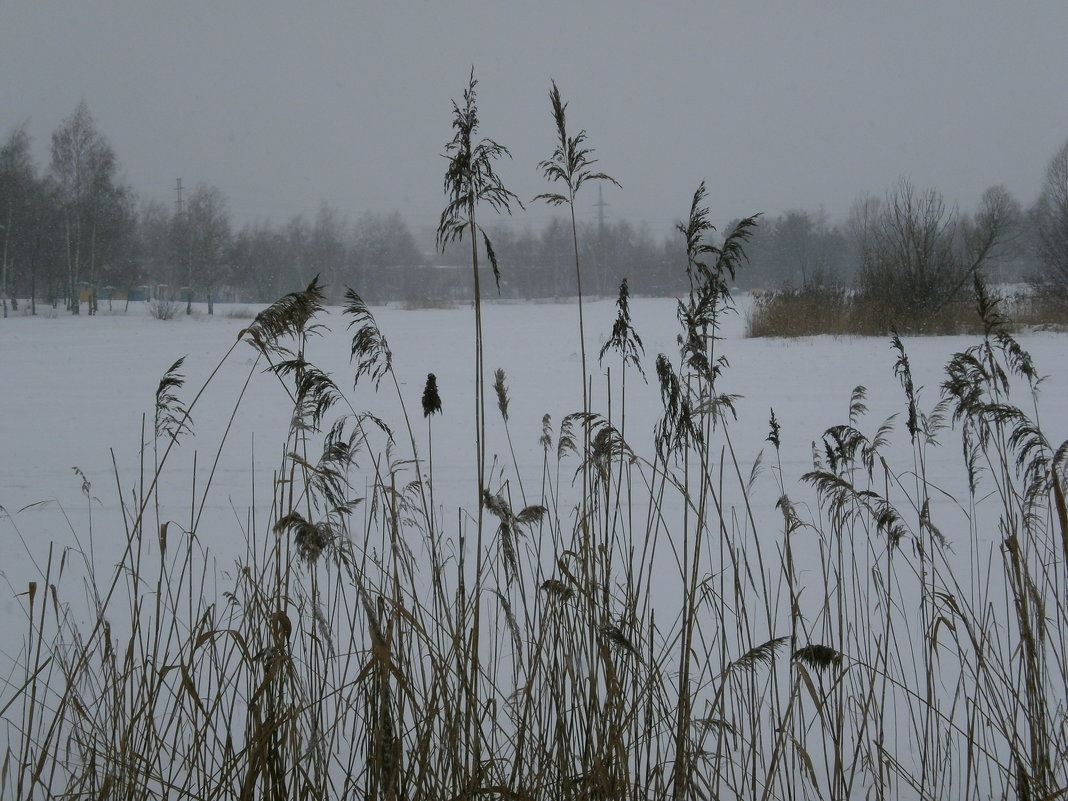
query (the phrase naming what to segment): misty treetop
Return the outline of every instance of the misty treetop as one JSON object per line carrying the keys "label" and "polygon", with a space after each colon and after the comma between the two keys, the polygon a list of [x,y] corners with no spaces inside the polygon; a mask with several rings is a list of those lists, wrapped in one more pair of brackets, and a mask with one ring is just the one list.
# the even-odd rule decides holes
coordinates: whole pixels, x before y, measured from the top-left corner
{"label": "misty treetop", "polygon": [[[320,276],[330,302],[340,302],[345,286],[354,286],[369,303],[400,301],[413,306],[457,302],[470,294],[469,244],[448,243],[440,253],[434,243],[434,220],[414,221],[397,212],[367,211],[352,219],[325,203],[310,216],[296,215],[283,222],[261,219],[236,228],[225,191],[203,180],[160,189],[165,199],[138,198],[122,178],[122,162],[83,101],[51,134],[48,165],[35,163],[27,124],[15,125],[0,142],[0,294],[5,314],[22,300],[34,312],[37,301],[93,314],[103,298],[162,299],[186,303],[219,300],[263,302]],[[796,209],[762,217],[746,247],[748,265],[733,280],[742,289],[849,287],[869,291],[898,287],[908,307],[942,306],[970,287],[972,274],[982,272],[987,280],[1068,282],[1068,143],[1050,160],[1041,196],[1026,210],[1000,186],[988,190],[975,214],[966,214],[945,201],[937,189],[921,187],[904,178],[881,195],[867,194],[838,222],[823,210]],[[507,298],[575,297],[575,261],[579,260],[585,294],[611,298],[624,277],[637,295],[676,295],[685,290],[685,250],[674,235],[661,238],[645,225],[605,218],[594,197],[576,198],[566,179],[548,183],[553,192],[563,186],[561,215],[534,227],[516,207],[514,217],[483,221],[500,267],[500,295]],[[607,174],[591,172],[593,160],[584,129],[572,134],[564,124],[566,106],[554,82],[551,96],[557,149],[548,160],[528,168],[576,180],[612,180]],[[905,234],[924,241],[903,242]]]}

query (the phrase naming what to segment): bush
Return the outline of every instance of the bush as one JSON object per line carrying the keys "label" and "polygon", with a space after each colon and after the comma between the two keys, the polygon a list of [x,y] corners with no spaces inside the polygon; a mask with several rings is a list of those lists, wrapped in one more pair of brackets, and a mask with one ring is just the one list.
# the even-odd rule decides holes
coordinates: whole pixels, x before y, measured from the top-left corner
{"label": "bush", "polygon": [[230,319],[254,319],[257,314],[246,306],[232,306],[227,309],[225,316]]}
{"label": "bush", "polygon": [[165,321],[172,320],[177,314],[179,310],[179,304],[172,299],[159,298],[150,302],[149,309],[151,316],[156,319]]}

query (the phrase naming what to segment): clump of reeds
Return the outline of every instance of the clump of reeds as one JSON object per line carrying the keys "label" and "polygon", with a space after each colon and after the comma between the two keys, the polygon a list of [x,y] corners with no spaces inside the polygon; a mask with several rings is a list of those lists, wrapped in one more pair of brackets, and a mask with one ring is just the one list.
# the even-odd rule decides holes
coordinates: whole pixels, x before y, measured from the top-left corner
{"label": "clump of reeds", "polygon": [[[894,314],[894,310],[883,298],[859,293],[833,281],[811,283],[801,288],[783,288],[762,292],[755,297],[746,319],[746,335],[752,337],[792,337],[826,335],[886,336],[895,331],[916,335],[954,335],[983,333],[983,321],[972,302],[965,297],[941,305],[916,319]],[[1053,293],[1018,294],[1014,299],[1010,313],[1013,322],[1005,324],[1013,331],[1025,326],[1058,326],[1064,318],[1065,303],[1054,294]]]}
{"label": "clump of reeds", "polygon": [[[512,460],[489,471],[480,323],[472,387],[448,389],[477,408],[473,509],[449,518],[435,510],[431,420],[444,409],[433,372],[422,389],[429,467],[425,470],[386,336],[359,292],[346,293],[353,389],[392,394],[393,413],[380,417],[355,408],[354,391],[315,364],[319,340],[331,335],[318,280],[257,314],[202,386],[190,394],[176,361],[159,382],[143,473],[121,490],[124,548],[111,574],[100,575],[84,552],[85,600],[70,598],[74,558],[50,550],[37,577],[18,590],[27,629],[0,699],[7,744],[0,771],[3,798],[377,799],[900,798],[1060,798],[1068,784],[1068,513],[1065,502],[1068,444],[1049,439],[1038,417],[1041,375],[986,286],[976,284],[977,343],[951,357],[933,405],[913,371],[906,337],[893,335],[888,370],[900,383],[902,422],[867,423],[868,389],[854,389],[843,418],[814,441],[811,468],[794,482],[779,454],[791,432],[770,412],[771,469],[736,452],[730,428],[743,399],[730,392],[727,354],[719,333],[754,218],[744,219],[716,244],[701,183],[682,224],[689,292],[677,303],[678,351],[654,359],[664,414],[651,433],[626,428],[626,376],[646,359],[622,283],[611,335],[599,354],[621,357],[608,392],[624,402],[603,412],[587,407],[541,423],[541,476],[524,484],[511,441],[508,375],[498,368],[492,381]],[[230,418],[243,412],[246,387],[262,365],[293,411],[275,443],[280,460],[241,527],[244,551],[221,568],[207,547],[217,526],[205,503],[229,430],[215,443],[213,469],[194,473],[188,520],[168,519],[159,486],[196,439],[189,423],[200,399],[239,346],[255,354]],[[478,203],[506,204],[510,195],[487,169],[504,150],[487,139],[478,144],[473,75],[454,116],[442,240],[478,235]],[[950,438],[959,439],[960,474],[941,455]],[[582,148],[566,134],[556,87],[562,147]],[[779,522],[770,526],[759,505],[776,508]],[[477,248],[471,252],[479,321]]]}

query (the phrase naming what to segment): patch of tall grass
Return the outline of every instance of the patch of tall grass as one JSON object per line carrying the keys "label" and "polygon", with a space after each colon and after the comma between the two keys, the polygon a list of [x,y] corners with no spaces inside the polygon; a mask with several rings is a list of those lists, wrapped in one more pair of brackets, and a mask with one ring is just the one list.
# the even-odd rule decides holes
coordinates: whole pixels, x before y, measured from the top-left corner
{"label": "patch of tall grass", "polygon": [[[436,384],[424,389],[425,441],[409,423],[385,335],[355,292],[348,299],[355,381],[396,395],[397,420],[387,421],[350,407],[349,395],[313,363],[323,302],[317,283],[258,314],[233,350],[251,348],[293,400],[293,421],[281,438],[282,461],[245,524],[246,552],[231,568],[219,568],[202,542],[211,526],[194,496],[187,525],[158,517],[158,484],[186,437],[201,388],[186,405],[181,361],[161,378],[144,472],[124,503],[126,551],[111,574],[84,573],[86,598],[61,597],[72,562],[53,553],[20,595],[27,628],[0,706],[7,737],[0,792],[10,798],[579,798],[1058,798],[1066,788],[1068,652],[1068,522],[1064,501],[1067,446],[1047,441],[1037,415],[1038,370],[1005,328],[997,303],[979,291],[984,331],[974,346],[950,358],[940,396],[929,410],[913,382],[906,346],[895,337],[903,416],[867,432],[863,387],[850,400],[848,420],[824,433],[800,486],[776,460],[781,433],[773,412],[768,439],[782,525],[770,531],[752,507],[759,470],[744,470],[729,435],[736,398],[722,389],[729,375],[717,328],[731,301],[725,278],[745,239],[744,225],[716,249],[702,245],[699,197],[691,217],[693,290],[678,304],[679,352],[655,359],[665,411],[650,443],[624,436],[625,418],[586,411],[543,424],[541,476],[489,472],[480,496],[488,527],[478,547],[473,514],[434,510],[429,450]],[[616,325],[601,358],[619,358],[621,384],[642,361],[623,291]],[[949,438],[960,441],[963,482],[947,489],[930,467],[930,453]],[[494,384],[501,416],[508,418],[507,376],[499,370]],[[801,513],[806,484],[819,500],[810,519]]]}
{"label": "patch of tall grass", "polygon": [[[510,441],[508,374],[498,368],[492,384],[507,441],[489,443],[475,214],[480,204],[504,210],[512,198],[491,169],[503,147],[478,138],[473,74],[462,104],[456,104],[440,240],[471,236],[475,297],[474,443],[467,509],[446,509],[434,487],[434,417],[443,405],[432,373],[421,395],[426,432],[411,420],[386,335],[357,291],[346,293],[353,392],[316,365],[316,349],[328,335],[318,281],[259,312],[202,385],[191,394],[177,361],[159,382],[138,476],[118,490],[124,549],[111,572],[99,572],[91,554],[48,553],[36,577],[17,591],[26,629],[0,694],[4,744],[0,789],[3,798],[213,799],[853,799],[1063,798],[1068,789],[1068,520],[1064,496],[1068,447],[1046,437],[1039,415],[1040,372],[1010,331],[1002,307],[977,284],[977,340],[950,358],[936,399],[916,388],[905,341],[894,335],[901,419],[869,424],[864,387],[853,390],[846,419],[817,438],[810,471],[791,477],[778,457],[783,433],[772,410],[767,455],[747,466],[730,433],[738,405],[720,329],[755,218],[745,218],[714,246],[702,183],[682,224],[689,291],[677,302],[678,349],[652,359],[664,411],[650,436],[628,424],[628,396],[646,355],[622,285],[611,337],[599,354],[611,364],[609,397],[621,399],[600,411],[587,391],[582,409],[556,421],[543,417],[539,474],[522,475]],[[214,444],[213,466],[195,474],[187,521],[168,519],[160,492],[174,458],[192,436],[192,413],[221,370],[269,371],[292,404],[291,423],[275,436],[279,462],[241,522],[244,552],[222,567],[207,546],[215,521],[204,505],[227,434]],[[355,388],[392,399],[389,420],[358,408]],[[777,515],[769,525],[757,487],[769,482]],[[932,455],[953,441],[961,457],[957,469]],[[230,421],[246,410],[243,389],[234,400]],[[72,573],[81,579],[82,595],[68,593]],[[488,458],[507,447],[512,461]]]}
{"label": "patch of tall grass", "polygon": [[[971,299],[965,297],[942,305],[935,311],[916,319],[898,309],[884,298],[853,291],[843,286],[830,282],[810,284],[802,288],[785,288],[762,292],[755,299],[747,315],[746,334],[752,337],[790,337],[824,335],[889,336],[894,330],[916,335],[943,335],[982,334],[984,325]],[[1005,327],[1013,331],[1029,328],[1063,329],[1068,323],[1068,301],[1064,290],[1054,286],[1041,286],[1006,294],[1002,306],[1009,319]]]}
{"label": "patch of tall grass", "polygon": [[1009,300],[1012,320],[1018,325],[1036,328],[1059,330],[1068,330],[1068,286],[1052,284],[1040,284],[1014,294]]}

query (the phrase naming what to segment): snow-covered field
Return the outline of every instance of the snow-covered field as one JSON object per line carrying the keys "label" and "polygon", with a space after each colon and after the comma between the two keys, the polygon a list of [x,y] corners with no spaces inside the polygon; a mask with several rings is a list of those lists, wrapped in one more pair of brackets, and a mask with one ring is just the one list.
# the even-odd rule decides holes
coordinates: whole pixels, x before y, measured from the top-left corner
{"label": "snow-covered field", "polygon": [[[0,504],[29,542],[66,541],[89,511],[76,466],[89,479],[97,543],[109,540],[119,485],[126,493],[139,473],[140,442],[150,443],[154,394],[163,372],[181,356],[187,385],[178,394],[187,404],[257,310],[241,308],[249,317],[228,317],[229,308],[220,305],[212,318],[200,311],[168,321],[153,320],[144,309],[96,316],[12,317],[0,323]],[[883,338],[744,339],[745,297],[735,314],[728,316],[720,348],[730,363],[718,390],[741,396],[730,430],[736,454],[746,468],[764,448],[772,408],[782,425],[782,458],[787,488],[811,466],[812,444],[827,427],[847,421],[850,392],[858,384],[868,388],[866,431],[872,433],[887,416],[904,412],[904,394],[892,371],[895,356]],[[178,521],[193,478],[193,454],[196,449],[200,485],[247,378],[252,375],[213,480],[208,506],[224,520],[250,503],[254,467],[268,472],[276,465],[292,406],[277,379],[253,368],[256,352],[240,342],[193,411],[193,434],[171,467]],[[522,470],[534,480],[540,475],[542,415],[549,413],[556,428],[564,415],[581,409],[577,308],[574,304],[489,305],[484,312],[486,367],[505,369],[510,393],[511,434]],[[464,308],[443,310],[374,309],[375,316],[388,341],[417,439],[427,436],[419,403],[427,373],[436,374],[445,412],[434,420],[435,479],[467,487],[473,461],[473,314]],[[673,300],[632,300],[633,325],[645,344],[647,385],[632,370],[628,375],[627,439],[638,453],[652,457],[651,430],[662,411],[653,363],[658,352],[676,358],[676,325]],[[1041,390],[1041,419],[1054,445],[1068,437],[1068,377],[1065,334],[1033,333],[1019,337],[1046,378]],[[587,349],[593,377],[593,409],[619,418],[619,398],[607,399],[608,370],[619,374],[619,357],[610,351],[599,365],[595,356],[610,333],[615,314],[614,301],[604,300],[587,304]],[[936,402],[947,358],[977,341],[972,336],[905,339],[915,378],[928,407]],[[346,390],[352,390],[348,320],[334,309],[308,355]],[[378,397],[367,380],[349,395],[355,409],[377,412],[399,433],[404,428],[393,388],[384,382]],[[510,462],[504,429],[491,401],[489,453]],[[8,571],[24,557],[9,530],[3,539],[3,558]],[[951,444],[931,454],[934,460],[959,461],[959,448]],[[473,507],[473,498],[455,497],[455,504]]]}
{"label": "snow-covered field", "polygon": [[[125,542],[119,495],[129,502],[142,473],[151,476],[153,403],[161,375],[181,356],[186,384],[177,394],[186,406],[234,344],[256,309],[219,307],[213,317],[201,309],[166,322],[152,318],[145,308],[99,316],[13,317],[0,321],[0,562],[6,582],[0,607],[10,625],[23,618],[14,597],[40,576],[49,543],[91,554],[98,570],[111,567]],[[766,459],[752,491],[758,531],[781,532],[777,482],[767,440],[771,409],[781,424],[782,481],[794,502],[815,515],[815,493],[798,480],[813,464],[813,444],[829,426],[847,422],[851,390],[866,386],[868,412],[858,427],[870,436],[890,415],[898,415],[894,440],[903,470],[912,464],[903,420],[905,402],[889,341],[881,338],[744,339],[746,296],[726,318],[720,350],[729,363],[717,391],[740,396],[728,433],[742,471],[747,477],[761,450]],[[278,379],[265,372],[255,350],[243,340],[231,352],[192,411],[192,434],[170,458],[163,480],[161,518],[189,528],[192,505],[204,503],[199,539],[227,564],[244,546],[244,527],[255,498],[269,497],[272,473],[279,463],[293,406]],[[474,510],[473,313],[469,308],[418,310],[383,308],[373,310],[390,348],[421,458],[426,458],[428,431],[419,404],[427,373],[436,374],[445,412],[432,420],[436,502],[446,520],[456,521],[457,509]],[[510,434],[529,496],[542,475],[542,417],[549,413],[555,432],[564,416],[581,409],[577,308],[576,304],[489,304],[483,313],[488,381],[497,367],[505,369],[510,398]],[[633,299],[632,324],[644,343],[646,382],[629,370],[624,436],[638,455],[653,459],[652,430],[663,410],[653,362],[660,352],[677,361],[675,302],[669,299]],[[356,411],[372,411],[391,426],[400,441],[395,458],[409,458],[406,430],[392,383],[384,380],[378,393],[366,378],[353,390],[348,320],[335,308],[310,348],[309,359],[334,377]],[[1019,337],[1044,376],[1038,415],[1053,446],[1068,438],[1068,372],[1065,357],[1068,335],[1044,332]],[[619,356],[611,351],[600,364],[596,357],[616,318],[614,300],[587,304],[587,348],[593,385],[592,408],[621,425],[618,391],[609,400],[607,386],[618,386]],[[949,356],[975,343],[974,337],[905,339],[923,411],[935,405]],[[934,483],[953,494],[964,492],[959,438],[948,430],[926,456]],[[490,389],[487,441],[496,469],[495,488],[515,484],[507,436]],[[939,495],[933,500],[950,510],[954,503]],[[952,513],[943,532],[953,540]],[[1027,408],[1031,401],[1021,392],[1016,400]]]}

